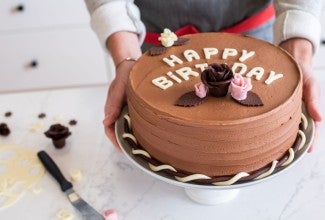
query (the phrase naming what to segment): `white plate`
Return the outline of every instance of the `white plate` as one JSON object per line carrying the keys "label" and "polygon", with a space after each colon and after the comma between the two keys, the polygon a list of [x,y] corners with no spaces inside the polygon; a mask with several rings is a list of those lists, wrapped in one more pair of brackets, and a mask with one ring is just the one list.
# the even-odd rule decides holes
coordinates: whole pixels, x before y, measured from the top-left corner
{"label": "white plate", "polygon": [[115,124],[115,131],[117,140],[123,151],[133,164],[150,175],[165,182],[188,189],[188,188],[195,189],[210,189],[221,190],[236,189],[266,181],[280,174],[284,173],[284,171],[288,170],[292,167],[304,156],[311,145],[314,134],[314,130],[315,128],[313,119],[309,115],[303,105],[303,113],[306,117],[308,122],[308,127],[304,132],[306,137],[306,141],[304,145],[300,150],[295,153],[295,157],[293,161],[288,165],[283,168],[278,170],[274,172],[270,175],[261,179],[248,181],[250,182],[238,183],[227,186],[203,185],[198,184],[194,183],[188,183],[180,182],[174,179],[174,177],[168,175],[161,172],[155,172],[150,169],[147,162],[142,159],[138,156],[131,154],[131,147],[125,139],[122,136],[124,132],[124,115],[129,112],[127,106],[125,106],[119,118]]}

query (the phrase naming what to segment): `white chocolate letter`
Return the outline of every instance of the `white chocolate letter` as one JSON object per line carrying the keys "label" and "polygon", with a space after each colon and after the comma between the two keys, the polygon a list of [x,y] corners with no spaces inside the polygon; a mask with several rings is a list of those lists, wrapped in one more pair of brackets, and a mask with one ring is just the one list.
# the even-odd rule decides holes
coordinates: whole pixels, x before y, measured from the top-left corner
{"label": "white chocolate letter", "polygon": [[169,66],[174,67],[175,65],[175,63],[182,64],[183,62],[181,59],[174,55],[170,55],[170,58],[163,58],[163,61],[169,65]]}
{"label": "white chocolate letter", "polygon": [[170,71],[167,73],[167,75],[178,83],[181,83],[183,81],[175,75]]}
{"label": "white chocolate letter", "polygon": [[195,67],[196,68],[201,70],[202,73],[204,71],[207,66],[208,68],[208,64],[207,63],[204,63],[200,64],[196,64]]}
{"label": "white chocolate letter", "polygon": [[242,54],[240,58],[239,59],[240,62],[243,62],[247,59],[251,57],[255,54],[255,51],[251,51],[248,53],[247,54],[247,50],[242,50]]}
{"label": "white chocolate letter", "polygon": [[204,54],[206,59],[210,59],[212,55],[214,55],[218,54],[218,49],[216,48],[203,48]]}
{"label": "white chocolate letter", "polygon": [[227,59],[229,55],[230,56],[236,56],[238,53],[236,49],[230,48],[225,48],[223,53],[222,55],[222,59]]}
{"label": "white chocolate letter", "polygon": [[199,73],[198,73],[194,71],[191,71],[193,70],[189,67],[184,67],[182,68],[181,68],[175,71],[178,75],[179,75],[185,80],[189,80],[189,76],[195,76],[195,77],[199,76]]}
{"label": "white chocolate letter", "polygon": [[184,54],[184,57],[188,60],[186,61],[190,62],[194,59],[199,60],[200,58],[200,57],[196,51],[189,49],[190,50],[185,50],[183,54]]}
{"label": "white chocolate letter", "polygon": [[[233,66],[232,65],[232,70],[235,75],[236,73],[242,75],[246,72],[247,68],[247,66],[245,64],[241,63],[235,62]],[[236,70],[238,70],[236,69],[240,68],[240,71],[237,72]]]}
{"label": "white chocolate letter", "polygon": [[262,77],[264,73],[264,69],[261,67],[254,67],[253,69],[249,71],[246,75],[246,77],[250,77],[255,76],[256,81],[257,80],[260,80]]}
{"label": "white chocolate letter", "polygon": [[172,81],[167,79],[166,77],[162,76],[157,78],[156,78],[152,80],[152,83],[158,87],[164,90],[165,90],[173,85],[173,82]]}
{"label": "white chocolate letter", "polygon": [[280,74],[276,74],[274,71],[270,71],[270,72],[269,76],[265,82],[267,85],[271,84],[272,82],[283,77],[283,74],[279,73]]}

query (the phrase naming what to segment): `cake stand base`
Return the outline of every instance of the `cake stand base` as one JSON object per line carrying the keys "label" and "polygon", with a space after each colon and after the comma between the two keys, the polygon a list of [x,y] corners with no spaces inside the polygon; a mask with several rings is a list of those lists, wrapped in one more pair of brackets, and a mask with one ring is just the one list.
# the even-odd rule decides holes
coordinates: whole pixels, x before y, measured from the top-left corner
{"label": "cake stand base", "polygon": [[203,205],[215,205],[228,202],[235,198],[238,194],[239,193],[239,189],[218,190],[210,189],[189,188],[185,188],[185,191],[188,197],[195,202],[196,202]]}

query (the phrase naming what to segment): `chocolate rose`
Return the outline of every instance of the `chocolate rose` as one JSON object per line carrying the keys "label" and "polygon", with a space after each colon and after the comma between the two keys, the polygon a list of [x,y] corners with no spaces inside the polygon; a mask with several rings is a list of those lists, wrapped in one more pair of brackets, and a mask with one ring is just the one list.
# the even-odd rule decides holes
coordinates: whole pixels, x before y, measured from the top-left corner
{"label": "chocolate rose", "polygon": [[211,64],[202,72],[201,77],[202,82],[206,85],[209,89],[210,94],[217,97],[221,97],[226,96],[231,80],[233,77],[233,73],[229,66],[227,64],[223,64],[219,65],[219,64],[214,63],[212,64]]}
{"label": "chocolate rose", "polygon": [[56,148],[63,148],[65,145],[65,141],[67,137],[71,135],[71,133],[68,128],[60,124],[55,124],[50,126],[49,130],[44,133],[46,137],[51,138],[53,143]]}

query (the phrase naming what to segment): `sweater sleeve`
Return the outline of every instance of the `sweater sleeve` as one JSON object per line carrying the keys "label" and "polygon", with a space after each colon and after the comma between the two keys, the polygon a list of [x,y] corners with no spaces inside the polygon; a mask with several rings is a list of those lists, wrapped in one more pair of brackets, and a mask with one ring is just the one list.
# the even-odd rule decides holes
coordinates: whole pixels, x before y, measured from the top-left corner
{"label": "sweater sleeve", "polygon": [[90,13],[91,19],[90,23],[92,28],[97,35],[102,46],[106,51],[106,44],[107,38],[111,35],[116,32],[123,31],[133,32],[137,34],[139,38],[139,41],[142,45],[145,35],[145,27],[140,18],[140,12],[137,6],[133,2],[133,0],[84,0]]}
{"label": "sweater sleeve", "polygon": [[274,2],[276,13],[276,19],[274,25],[274,43],[279,44],[282,42],[291,38],[304,38],[308,40],[312,43],[314,51],[316,51],[320,43],[321,27],[319,20],[320,15],[321,11],[321,0],[308,0],[310,1],[302,0],[275,0]]}

